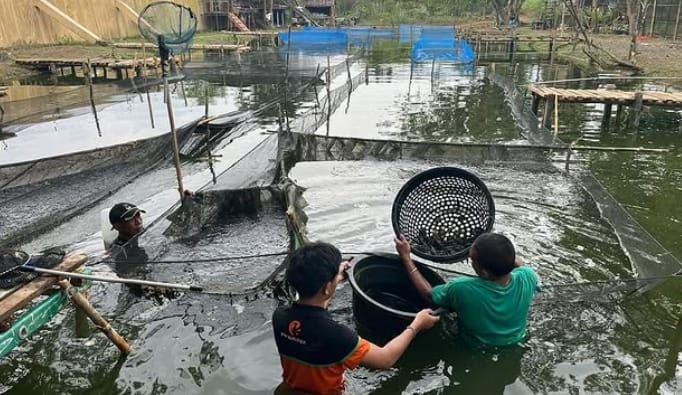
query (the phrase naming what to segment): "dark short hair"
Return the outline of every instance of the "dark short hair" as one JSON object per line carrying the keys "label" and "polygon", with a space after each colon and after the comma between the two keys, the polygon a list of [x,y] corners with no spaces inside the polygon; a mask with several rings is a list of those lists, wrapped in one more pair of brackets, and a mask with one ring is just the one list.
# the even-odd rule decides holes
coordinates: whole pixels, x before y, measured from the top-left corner
{"label": "dark short hair", "polygon": [[496,233],[485,233],[476,238],[472,247],[476,250],[476,256],[478,264],[495,276],[499,277],[508,274],[515,268],[515,249],[512,242],[504,235]]}
{"label": "dark short hair", "polygon": [[298,293],[300,298],[306,298],[314,296],[327,282],[332,281],[338,273],[339,268],[342,258],[340,251],[331,244],[322,242],[314,242],[306,245],[295,251],[290,258],[288,267],[286,271],[286,278],[289,283]]}

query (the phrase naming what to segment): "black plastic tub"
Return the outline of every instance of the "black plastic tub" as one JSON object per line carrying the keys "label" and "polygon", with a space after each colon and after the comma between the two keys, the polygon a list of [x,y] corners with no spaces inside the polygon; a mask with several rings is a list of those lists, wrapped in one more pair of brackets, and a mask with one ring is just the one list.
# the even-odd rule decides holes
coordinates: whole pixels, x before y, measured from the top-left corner
{"label": "black plastic tub", "polygon": [[[392,334],[398,331],[402,331],[414,318],[417,312],[425,308],[436,308],[424,300],[418,293],[411,281],[398,255],[383,253],[379,255],[364,255],[357,260],[349,271],[349,279],[353,292],[353,309],[356,320],[361,327],[376,334]],[[415,262],[420,272],[431,285],[435,286],[445,282],[436,272],[420,263]]]}

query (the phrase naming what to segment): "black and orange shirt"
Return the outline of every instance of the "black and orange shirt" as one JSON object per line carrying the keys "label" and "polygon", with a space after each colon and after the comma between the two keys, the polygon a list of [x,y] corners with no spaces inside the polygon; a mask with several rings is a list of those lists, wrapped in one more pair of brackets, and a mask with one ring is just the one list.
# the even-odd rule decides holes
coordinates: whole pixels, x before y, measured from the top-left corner
{"label": "black and orange shirt", "polygon": [[291,389],[317,394],[341,394],[344,389],[343,372],[347,369],[357,368],[372,344],[360,337],[353,330],[334,321],[329,313],[323,308],[293,303],[291,306],[277,308],[273,315],[273,324],[274,334],[282,365],[284,384]]}

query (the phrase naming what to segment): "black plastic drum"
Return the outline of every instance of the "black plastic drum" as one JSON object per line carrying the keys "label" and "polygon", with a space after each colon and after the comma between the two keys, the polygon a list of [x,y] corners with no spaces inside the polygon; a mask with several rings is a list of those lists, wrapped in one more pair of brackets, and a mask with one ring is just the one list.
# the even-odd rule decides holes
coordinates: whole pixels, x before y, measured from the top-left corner
{"label": "black plastic drum", "polygon": [[[352,267],[349,271],[349,279],[353,292],[353,308],[355,317],[359,324],[368,329],[385,333],[404,329],[414,318],[417,312],[425,308],[436,308],[428,303],[418,294],[397,254],[363,255]],[[415,261],[420,272],[432,286],[443,284],[444,280],[434,271]]]}

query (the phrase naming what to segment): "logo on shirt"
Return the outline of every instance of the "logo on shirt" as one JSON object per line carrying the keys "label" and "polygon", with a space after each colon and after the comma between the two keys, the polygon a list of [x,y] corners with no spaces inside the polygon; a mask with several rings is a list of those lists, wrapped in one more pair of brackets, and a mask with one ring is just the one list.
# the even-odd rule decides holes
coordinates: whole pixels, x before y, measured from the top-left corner
{"label": "logo on shirt", "polygon": [[288,329],[289,335],[293,337],[297,337],[300,336],[301,332],[301,326],[302,328],[301,322],[297,320],[294,320],[289,323]]}

